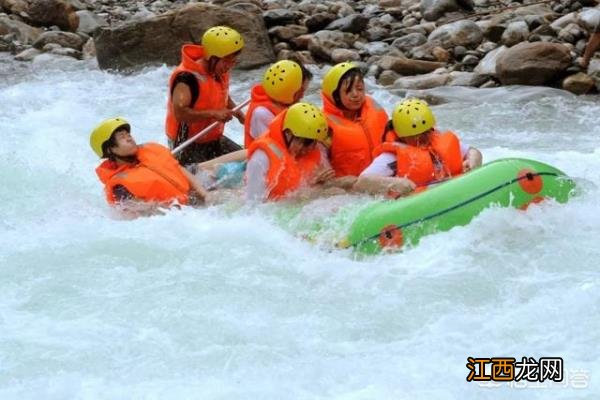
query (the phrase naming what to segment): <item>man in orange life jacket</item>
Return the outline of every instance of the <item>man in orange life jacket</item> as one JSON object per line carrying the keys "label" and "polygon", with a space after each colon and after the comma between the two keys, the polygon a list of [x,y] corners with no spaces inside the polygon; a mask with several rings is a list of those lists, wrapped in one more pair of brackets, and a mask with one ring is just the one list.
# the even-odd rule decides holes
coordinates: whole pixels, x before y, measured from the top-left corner
{"label": "man in orange life jacket", "polygon": [[252,142],[265,132],[275,116],[291,105],[299,101],[304,95],[312,78],[312,73],[301,64],[291,60],[281,60],[271,65],[264,73],[262,84],[255,85],[251,91],[251,100],[246,115],[244,130],[244,147],[249,148]]}
{"label": "man in orange life jacket", "polygon": [[304,103],[296,103],[283,112],[276,116],[265,133],[252,143],[248,152],[249,158],[246,174],[247,189],[246,198],[251,201],[278,200],[292,196],[298,189],[331,180],[334,176],[334,172],[329,165],[325,150],[321,144],[327,144],[329,139],[327,122],[321,111],[312,104]]}
{"label": "man in orange life jacket", "polygon": [[435,119],[428,105],[423,101],[415,99],[409,99],[398,104],[395,108],[382,144],[374,152],[374,159],[370,166],[362,172],[360,178],[376,176],[381,177],[383,184],[389,176],[403,179],[412,187],[423,188],[430,184],[459,175],[481,165],[482,161],[482,156],[479,150],[462,144],[457,136],[451,131],[441,133],[435,129]]}
{"label": "man in orange life jacket", "polygon": [[223,135],[224,124],[235,116],[243,125],[245,116],[241,111],[233,112],[235,105],[229,95],[229,73],[244,45],[244,40],[238,32],[231,28],[223,26],[217,26],[207,30],[202,37],[202,45],[187,44],[182,47],[182,59],[180,64],[171,75],[169,82],[169,98],[167,106],[166,131],[171,149],[198,133],[214,122],[220,122],[217,126],[178,154],[178,159],[183,166],[208,160],[233,151],[241,150],[240,146]]}
{"label": "man in orange life jacket", "polygon": [[332,132],[332,142],[329,155],[331,163],[337,177],[351,176],[356,177],[373,161],[372,154],[374,149],[381,144],[381,137],[388,119],[386,111],[376,103],[377,102],[365,93],[365,85],[362,72],[355,63],[345,62],[333,66],[324,76],[322,86],[323,109]]}
{"label": "man in orange life jacket", "polygon": [[105,186],[106,197],[109,204],[117,204],[129,200],[134,200],[168,205],[174,202],[181,204],[199,204],[205,201],[207,193],[190,172],[181,166],[166,147],[155,143],[148,143],[138,146],[130,133],[131,129],[129,123],[125,119],[118,117],[105,120],[94,129],[90,136],[90,144],[94,152],[101,158],[106,158],[96,170],[98,177]]}

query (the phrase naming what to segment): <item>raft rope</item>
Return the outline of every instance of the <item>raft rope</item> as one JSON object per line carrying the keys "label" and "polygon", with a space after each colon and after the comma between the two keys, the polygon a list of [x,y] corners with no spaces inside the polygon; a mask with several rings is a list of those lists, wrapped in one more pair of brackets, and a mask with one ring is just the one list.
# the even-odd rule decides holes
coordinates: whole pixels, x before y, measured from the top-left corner
{"label": "raft rope", "polygon": [[[432,219],[457,209],[482,198],[503,188],[518,182],[524,179],[531,180],[535,177],[540,176],[551,176],[558,177],[558,173],[548,172],[533,173],[529,172],[522,176],[513,179],[488,190],[453,206],[430,215],[399,225],[395,225],[395,228],[402,229],[412,225],[424,222]],[[360,240],[352,245],[353,246],[359,245],[368,241],[375,240],[380,237],[381,233]],[[402,201],[402,198],[398,199]]]}

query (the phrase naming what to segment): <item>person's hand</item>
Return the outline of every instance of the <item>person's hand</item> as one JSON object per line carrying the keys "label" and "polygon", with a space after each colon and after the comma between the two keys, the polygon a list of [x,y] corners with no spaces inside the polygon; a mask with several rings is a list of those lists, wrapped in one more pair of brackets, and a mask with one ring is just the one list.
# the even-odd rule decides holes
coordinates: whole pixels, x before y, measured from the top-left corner
{"label": "person's hand", "polygon": [[245,114],[240,110],[238,110],[233,113],[235,114],[233,114],[240,123],[240,124],[244,125],[245,121]]}
{"label": "person's hand", "polygon": [[323,183],[332,179],[335,178],[335,171],[331,168],[319,168],[315,173],[312,179],[312,184],[316,184]]}
{"label": "person's hand", "polygon": [[222,109],[220,110],[215,110],[212,112],[213,116],[213,118],[220,122],[226,122],[232,119],[233,113],[231,110],[227,109]]}
{"label": "person's hand", "polygon": [[478,167],[482,165],[482,156],[478,149],[470,148],[463,162],[463,172],[467,172]]}

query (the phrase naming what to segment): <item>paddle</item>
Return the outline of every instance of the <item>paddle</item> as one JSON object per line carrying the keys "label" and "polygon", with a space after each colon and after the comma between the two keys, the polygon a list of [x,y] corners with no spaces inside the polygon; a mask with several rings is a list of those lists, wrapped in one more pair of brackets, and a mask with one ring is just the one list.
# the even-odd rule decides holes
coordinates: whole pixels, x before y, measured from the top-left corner
{"label": "paddle", "polygon": [[[188,139],[172,150],[171,153],[175,155],[183,150],[196,140],[204,136],[211,130],[217,126],[221,122],[215,121],[204,129],[192,137]],[[238,111],[250,103],[250,98],[244,102],[238,105],[231,110],[234,112]]]}

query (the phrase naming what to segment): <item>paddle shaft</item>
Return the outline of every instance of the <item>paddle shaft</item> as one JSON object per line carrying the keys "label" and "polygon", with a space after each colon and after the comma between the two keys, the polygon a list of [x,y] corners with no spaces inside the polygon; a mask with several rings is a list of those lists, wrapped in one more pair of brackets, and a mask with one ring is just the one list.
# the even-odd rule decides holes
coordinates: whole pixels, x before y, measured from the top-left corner
{"label": "paddle shaft", "polygon": [[[172,154],[175,155],[183,150],[196,140],[204,136],[218,125],[221,121],[215,121],[198,133],[185,141],[171,151]],[[238,105],[231,110],[234,112],[236,112],[240,110],[244,107],[250,103],[250,98],[244,102]]]}

